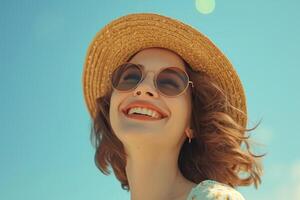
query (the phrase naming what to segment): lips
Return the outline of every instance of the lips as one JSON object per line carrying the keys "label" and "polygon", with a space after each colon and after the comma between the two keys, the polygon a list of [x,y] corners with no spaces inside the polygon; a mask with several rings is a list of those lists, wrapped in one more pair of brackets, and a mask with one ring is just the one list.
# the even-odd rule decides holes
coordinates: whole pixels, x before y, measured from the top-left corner
{"label": "lips", "polygon": [[129,104],[124,108],[122,110],[123,113],[128,116],[127,114],[130,108],[134,107],[138,107],[147,108],[155,111],[159,113],[162,117],[160,119],[168,117],[168,114],[161,109],[156,106],[155,105],[150,103],[146,101],[138,100],[139,101],[135,101]]}

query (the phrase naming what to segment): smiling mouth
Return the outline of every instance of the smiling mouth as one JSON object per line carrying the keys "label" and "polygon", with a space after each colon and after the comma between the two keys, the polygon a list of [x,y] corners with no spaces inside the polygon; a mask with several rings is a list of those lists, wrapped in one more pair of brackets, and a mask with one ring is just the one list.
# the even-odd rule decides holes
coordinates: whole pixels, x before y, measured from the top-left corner
{"label": "smiling mouth", "polygon": [[136,113],[128,115],[127,113],[123,112],[121,113],[127,118],[133,119],[135,120],[150,121],[158,121],[163,119],[166,117],[162,118],[155,118],[147,115],[139,114]]}

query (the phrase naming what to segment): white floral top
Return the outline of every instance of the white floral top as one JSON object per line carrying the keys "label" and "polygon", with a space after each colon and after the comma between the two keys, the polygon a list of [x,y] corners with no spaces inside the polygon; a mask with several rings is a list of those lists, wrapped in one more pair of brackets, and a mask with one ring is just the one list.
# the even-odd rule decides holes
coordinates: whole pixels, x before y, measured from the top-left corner
{"label": "white floral top", "polygon": [[213,180],[204,180],[194,187],[192,189],[188,196],[187,200],[245,200],[243,196],[236,190],[230,186]]}

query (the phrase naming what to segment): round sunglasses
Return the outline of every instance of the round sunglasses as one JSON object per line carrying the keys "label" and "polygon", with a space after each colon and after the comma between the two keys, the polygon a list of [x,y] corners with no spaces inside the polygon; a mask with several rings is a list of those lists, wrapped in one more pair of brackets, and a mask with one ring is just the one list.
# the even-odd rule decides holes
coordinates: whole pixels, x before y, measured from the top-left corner
{"label": "round sunglasses", "polygon": [[[155,74],[154,81],[155,88],[159,91],[159,93],[165,96],[170,97],[176,97],[180,95],[185,92],[191,82],[193,88],[194,87],[193,82],[189,80],[188,74],[183,70],[177,67],[165,67],[167,68],[162,68]],[[144,66],[140,64],[136,64],[128,62],[125,62],[116,68],[112,73],[111,79],[111,83],[113,88],[120,92],[128,92],[133,90],[143,81],[146,76]]]}

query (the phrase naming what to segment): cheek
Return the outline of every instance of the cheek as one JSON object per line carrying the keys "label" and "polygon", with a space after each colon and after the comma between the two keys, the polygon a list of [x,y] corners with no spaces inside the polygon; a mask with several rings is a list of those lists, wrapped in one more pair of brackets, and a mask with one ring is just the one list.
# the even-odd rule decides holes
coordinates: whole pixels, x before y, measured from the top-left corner
{"label": "cheek", "polygon": [[176,102],[176,106],[172,106],[174,107],[172,108],[174,113],[174,119],[177,123],[181,124],[181,125],[183,129],[190,125],[191,115],[191,97],[188,95],[184,95]]}
{"label": "cheek", "polygon": [[173,141],[178,141],[180,137],[181,139],[186,136],[184,136],[184,132],[185,130],[190,124],[190,108],[188,99],[181,97],[183,98],[171,100],[168,104],[169,108],[172,112],[170,120],[166,129],[169,131],[166,131],[172,133],[171,136]]}
{"label": "cheek", "polygon": [[175,98],[174,99],[171,103],[170,106],[171,104],[173,108],[176,113],[185,114],[189,112],[191,108],[190,108],[191,106],[190,99],[188,95],[182,95],[181,97]]}
{"label": "cheek", "polygon": [[190,107],[190,103],[188,99],[189,98],[179,98],[181,99],[177,99],[169,103],[170,107],[170,108],[173,114],[173,117],[175,118],[182,119],[180,120],[184,119],[184,120],[188,118],[191,111]]}
{"label": "cheek", "polygon": [[115,103],[116,98],[114,93],[113,91],[111,96],[110,103],[110,107],[109,114],[113,113],[112,112],[112,110],[116,105],[116,101]]}
{"label": "cheek", "polygon": [[114,123],[114,119],[115,120],[118,113],[118,111],[120,104],[122,100],[121,94],[120,96],[117,92],[114,92],[113,90],[111,97],[110,102],[109,117],[112,124]]}

